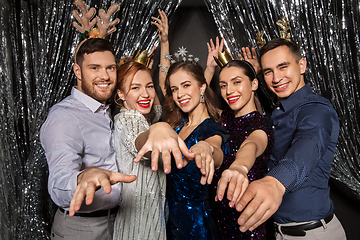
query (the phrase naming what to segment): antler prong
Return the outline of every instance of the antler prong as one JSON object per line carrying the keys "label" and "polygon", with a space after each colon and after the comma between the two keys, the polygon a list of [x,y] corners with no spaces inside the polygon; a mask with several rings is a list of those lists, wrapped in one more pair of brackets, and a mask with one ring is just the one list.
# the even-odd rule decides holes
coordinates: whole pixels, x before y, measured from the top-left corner
{"label": "antler prong", "polygon": [[114,20],[110,22],[110,17],[120,9],[120,5],[117,3],[113,3],[115,4],[111,5],[107,12],[107,14],[104,9],[100,9],[99,12],[99,18],[97,18],[97,25],[100,31],[100,33],[103,38],[112,33],[116,31],[116,27],[113,27],[120,22],[119,18],[117,18]]}
{"label": "antler prong", "polygon": [[86,4],[83,0],[75,0],[74,3],[81,12],[81,17],[77,10],[73,10],[72,13],[78,22],[74,21],[73,22],[73,26],[77,29],[82,33],[86,31],[90,31],[95,25],[97,21],[94,17],[96,13],[96,9],[92,6],[88,11],[88,8]]}

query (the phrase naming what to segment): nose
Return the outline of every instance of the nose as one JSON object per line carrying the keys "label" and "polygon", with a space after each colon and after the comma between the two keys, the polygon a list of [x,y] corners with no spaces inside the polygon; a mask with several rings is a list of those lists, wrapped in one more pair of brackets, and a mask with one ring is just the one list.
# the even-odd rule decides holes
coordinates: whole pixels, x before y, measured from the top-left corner
{"label": "nose", "polygon": [[101,73],[101,79],[106,80],[107,80],[111,77],[109,77],[109,72],[108,74],[107,69],[102,69],[100,75]]}
{"label": "nose", "polygon": [[226,93],[227,95],[231,95],[234,91],[234,89],[232,85],[233,84],[228,84],[226,87]]}
{"label": "nose", "polygon": [[143,98],[148,98],[149,97],[149,93],[147,88],[144,88],[141,95]]}
{"label": "nose", "polygon": [[181,87],[179,89],[178,87],[177,93],[177,97],[178,99],[182,98],[182,97],[184,94]]}
{"label": "nose", "polygon": [[283,77],[281,71],[279,71],[275,70],[273,74],[273,79],[271,80],[275,83],[279,83],[282,79]]}

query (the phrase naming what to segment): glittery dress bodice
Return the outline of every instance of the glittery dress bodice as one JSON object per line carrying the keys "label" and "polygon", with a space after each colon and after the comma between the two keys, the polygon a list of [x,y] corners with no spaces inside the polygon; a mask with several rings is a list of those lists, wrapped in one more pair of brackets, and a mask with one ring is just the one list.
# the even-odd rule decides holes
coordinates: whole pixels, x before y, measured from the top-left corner
{"label": "glittery dress bodice", "polygon": [[224,155],[222,166],[215,172],[214,178],[210,186],[210,201],[213,213],[213,217],[218,227],[219,233],[221,239],[266,239],[266,233],[265,224],[260,226],[252,232],[248,231],[244,233],[240,232],[237,220],[240,215],[241,214],[234,209],[229,207],[229,202],[225,197],[223,201],[214,202],[217,185],[223,171],[229,168],[230,165],[234,162],[238,149],[245,139],[255,130],[262,130],[268,135],[268,145],[263,154],[257,158],[253,166],[248,173],[249,182],[263,177],[266,175],[268,162],[270,157],[273,145],[273,132],[271,122],[270,120],[264,117],[257,111],[252,112],[240,117],[235,117],[234,112],[230,110],[224,110],[221,115],[223,123],[223,125],[230,135],[226,143],[226,149]]}
{"label": "glittery dress bodice", "polygon": [[[167,191],[166,195],[169,207],[169,220],[167,226],[168,239],[178,239],[188,240],[192,239],[196,240],[207,239],[217,239],[216,227],[210,216],[209,208],[208,185],[200,185],[201,174],[200,169],[196,166],[195,161],[190,161],[183,169],[177,169],[175,165],[174,159],[172,159],[172,164],[171,173],[167,175]],[[224,137],[226,130],[212,119],[208,118],[203,121],[184,141],[189,149],[199,141],[204,140],[212,136],[217,135]],[[178,134],[183,126],[183,124],[175,130]]]}

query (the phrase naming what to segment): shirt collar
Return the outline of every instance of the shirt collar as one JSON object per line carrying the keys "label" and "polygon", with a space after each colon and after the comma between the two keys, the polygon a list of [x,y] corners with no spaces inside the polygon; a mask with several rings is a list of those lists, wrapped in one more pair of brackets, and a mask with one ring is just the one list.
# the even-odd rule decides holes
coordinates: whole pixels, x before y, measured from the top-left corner
{"label": "shirt collar", "polygon": [[305,84],[304,86],[295,92],[290,95],[289,97],[282,100],[277,103],[282,107],[284,111],[286,111],[293,108],[296,105],[303,99],[312,91],[310,86],[309,84]]}
{"label": "shirt collar", "polygon": [[92,112],[96,112],[99,108],[103,107],[107,110],[108,106],[101,103],[89,96],[80,91],[75,87],[73,87],[71,93],[72,96],[73,94],[73,97],[82,103],[92,111]]}

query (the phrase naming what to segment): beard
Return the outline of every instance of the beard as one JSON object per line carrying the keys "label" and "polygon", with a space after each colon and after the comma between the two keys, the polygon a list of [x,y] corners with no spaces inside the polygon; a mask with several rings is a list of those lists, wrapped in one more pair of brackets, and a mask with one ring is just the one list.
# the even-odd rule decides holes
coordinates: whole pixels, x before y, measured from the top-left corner
{"label": "beard", "polygon": [[99,83],[111,83],[109,87],[106,89],[102,90],[97,87],[95,83],[97,82],[89,81],[84,81],[84,76],[82,76],[81,86],[82,92],[96,100],[102,103],[106,103],[107,100],[110,99],[113,93],[115,88],[115,84],[110,80],[103,82],[104,81],[99,81]]}

